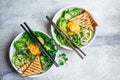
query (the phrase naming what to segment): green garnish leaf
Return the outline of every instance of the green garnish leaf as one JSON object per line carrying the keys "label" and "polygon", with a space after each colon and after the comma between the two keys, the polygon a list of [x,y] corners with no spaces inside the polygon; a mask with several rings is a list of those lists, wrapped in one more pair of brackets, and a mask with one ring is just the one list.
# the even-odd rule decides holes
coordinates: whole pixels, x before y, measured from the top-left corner
{"label": "green garnish leaf", "polygon": [[59,65],[64,65],[68,60],[68,59],[65,53],[62,53],[58,55],[58,60],[59,58],[58,62],[59,60]]}
{"label": "green garnish leaf", "polygon": [[62,61],[58,64],[63,65],[64,65],[64,61],[63,63]]}

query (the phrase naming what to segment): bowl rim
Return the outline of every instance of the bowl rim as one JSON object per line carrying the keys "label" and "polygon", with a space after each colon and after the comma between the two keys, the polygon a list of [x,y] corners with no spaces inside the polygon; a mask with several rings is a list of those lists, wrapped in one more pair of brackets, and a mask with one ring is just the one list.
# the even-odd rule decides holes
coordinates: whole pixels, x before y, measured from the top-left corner
{"label": "bowl rim", "polygon": [[[19,40],[24,32],[19,33],[12,41],[9,49],[9,60],[10,60],[10,62],[15,70],[20,74],[22,74],[22,72],[18,71],[18,69],[16,68],[16,66],[13,64],[13,62],[12,62],[12,58],[15,53],[12,52],[15,51],[14,43],[16,41]],[[45,75],[48,72],[49,72],[52,67],[53,67],[53,64],[49,67],[48,70],[45,71],[46,71],[40,74],[32,75],[32,76],[28,76],[28,77],[39,77],[39,76],[42,76]],[[40,32],[46,35],[46,36],[48,36],[49,38],[52,38],[46,33],[42,31],[39,31],[39,30],[34,30],[34,31]],[[56,59],[56,56],[55,56],[55,59]],[[14,49],[14,50],[13,49]],[[13,50],[13,51],[12,51]]]}
{"label": "bowl rim", "polygon": [[[64,10],[69,9],[75,8],[79,8],[83,9],[87,11],[86,9],[82,8],[81,7],[77,5],[78,6],[75,5],[71,5],[73,6],[68,6],[64,7],[59,10],[58,11],[54,16],[52,20],[54,20],[52,21],[56,23],[58,19]],[[51,24],[51,32],[52,36],[57,44],[61,46],[63,48],[67,50],[71,50],[73,49],[67,46],[63,45],[57,40],[56,35],[54,31],[54,28]],[[83,49],[89,46],[94,40],[96,36],[97,31],[95,27],[95,32],[93,37],[90,42],[86,45],[79,48]],[[90,13],[89,10],[88,12]],[[59,16],[59,17],[58,18],[58,16]]]}

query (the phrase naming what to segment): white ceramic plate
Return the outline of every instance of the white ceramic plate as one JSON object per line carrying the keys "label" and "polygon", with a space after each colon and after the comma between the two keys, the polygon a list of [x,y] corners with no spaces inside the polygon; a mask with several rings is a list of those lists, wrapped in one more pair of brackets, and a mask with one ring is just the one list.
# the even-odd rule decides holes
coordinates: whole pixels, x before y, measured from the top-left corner
{"label": "white ceramic plate", "polygon": [[[19,34],[14,38],[14,39],[11,44],[9,52],[9,55],[10,61],[13,67],[18,73],[22,74],[22,72],[18,71],[18,70],[14,64],[13,65],[12,59],[13,55],[14,55],[16,50],[14,46],[14,42],[18,40],[22,37],[23,32]],[[40,74],[38,74],[30,76],[28,77],[38,77],[43,75],[50,70],[50,69],[53,65],[49,68],[49,69]],[[43,32],[41,33],[43,33],[49,37],[49,38],[51,37],[47,34]],[[40,30],[39,32],[41,32]]]}
{"label": "white ceramic plate", "polygon": [[[78,8],[82,8],[79,6],[67,6],[69,7],[65,7],[61,9],[57,12],[53,18],[53,22],[57,23],[57,21],[61,16],[64,10],[69,9]],[[54,28],[55,27],[51,26],[51,32],[52,36],[55,40],[57,44],[64,48],[68,50],[72,50],[70,47],[62,45],[58,40],[57,41],[56,34],[54,32]],[[90,45],[93,41],[96,35],[96,30],[95,28],[95,32],[94,36],[90,42],[86,45],[82,47],[79,47],[82,49]]]}

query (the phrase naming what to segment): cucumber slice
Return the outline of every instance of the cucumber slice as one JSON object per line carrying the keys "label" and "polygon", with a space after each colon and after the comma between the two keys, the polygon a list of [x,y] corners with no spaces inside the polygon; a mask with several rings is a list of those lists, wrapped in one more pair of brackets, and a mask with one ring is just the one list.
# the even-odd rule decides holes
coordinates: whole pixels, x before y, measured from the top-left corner
{"label": "cucumber slice", "polygon": [[80,10],[75,10],[75,11],[77,14],[78,16],[80,14]]}
{"label": "cucumber slice", "polygon": [[75,14],[74,15],[74,11],[70,11],[69,13],[73,18]]}
{"label": "cucumber slice", "polygon": [[62,16],[66,16],[64,15],[69,12],[69,8],[68,10],[64,10]]}
{"label": "cucumber slice", "polygon": [[65,19],[68,20],[72,18],[72,16],[68,13],[67,12],[64,16]]}
{"label": "cucumber slice", "polygon": [[75,11],[77,14],[78,15],[82,13],[83,11],[83,9],[76,8],[72,10]]}
{"label": "cucumber slice", "polygon": [[74,16],[77,16],[78,14],[75,10],[74,12]]}

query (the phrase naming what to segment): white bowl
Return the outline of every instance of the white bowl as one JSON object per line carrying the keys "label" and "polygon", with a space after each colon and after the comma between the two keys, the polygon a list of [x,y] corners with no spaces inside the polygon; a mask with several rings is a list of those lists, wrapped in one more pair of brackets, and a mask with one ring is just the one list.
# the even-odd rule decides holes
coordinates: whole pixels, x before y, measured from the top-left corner
{"label": "white bowl", "polygon": [[[68,7],[65,7],[61,9],[55,14],[55,16],[53,17],[53,22],[57,23],[57,21],[60,18],[64,10],[66,10],[66,9],[72,9],[72,8],[81,8],[80,6],[68,6]],[[63,45],[57,40],[55,32],[54,32],[54,27],[51,25],[51,33],[53,38],[54,38],[57,44],[64,48],[68,50],[72,50],[73,49],[67,46]],[[87,45],[80,47],[82,49],[90,45],[93,41],[96,35],[96,29],[95,29],[95,33],[92,39]],[[83,8],[82,8],[83,9]],[[85,10],[85,9],[84,9]]]}
{"label": "white bowl", "polygon": [[[18,40],[22,37],[23,32],[19,34],[14,38],[14,39],[11,44],[9,51],[9,58],[11,63],[13,67],[18,73],[22,74],[22,72],[18,71],[18,70],[14,64],[13,65],[12,59],[13,55],[14,55],[16,50],[14,46],[14,42]],[[30,76],[28,77],[38,77],[44,75],[47,71],[48,73],[49,69],[53,66],[53,64],[50,68],[44,72],[43,73]],[[51,37],[47,34],[43,32],[41,33],[43,33],[49,37],[49,38]],[[37,31],[40,32],[42,31]]]}

